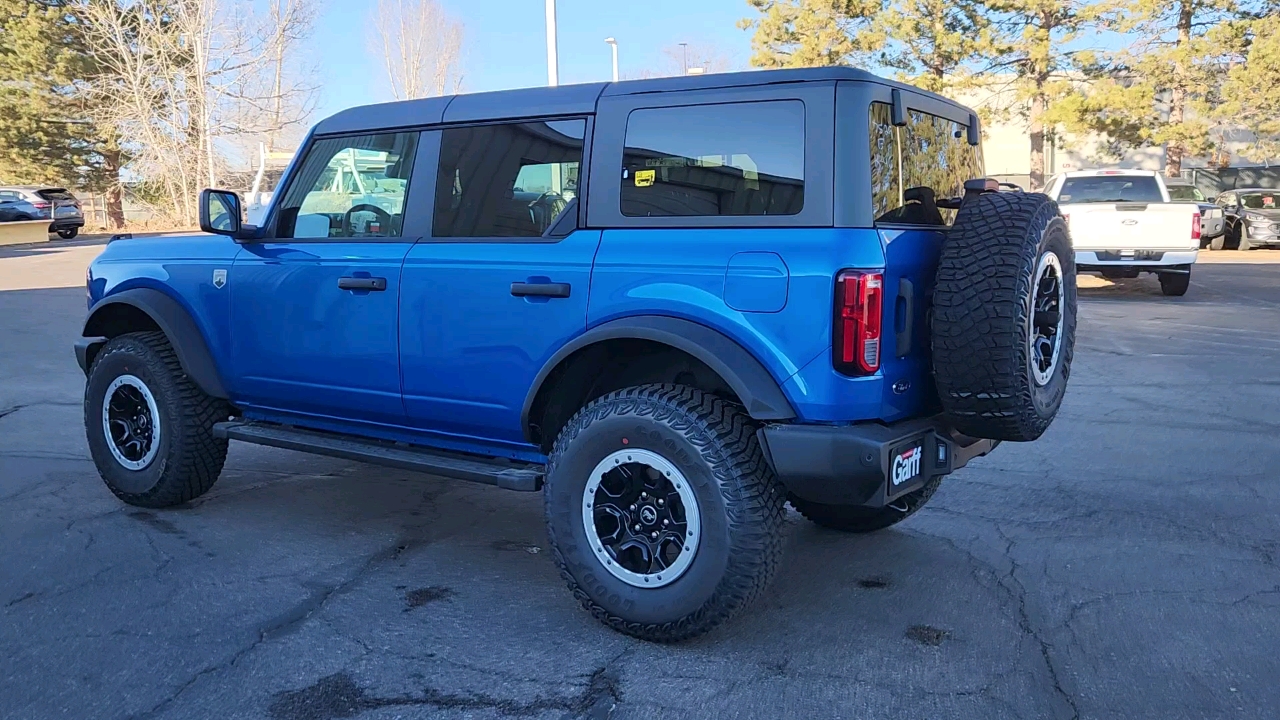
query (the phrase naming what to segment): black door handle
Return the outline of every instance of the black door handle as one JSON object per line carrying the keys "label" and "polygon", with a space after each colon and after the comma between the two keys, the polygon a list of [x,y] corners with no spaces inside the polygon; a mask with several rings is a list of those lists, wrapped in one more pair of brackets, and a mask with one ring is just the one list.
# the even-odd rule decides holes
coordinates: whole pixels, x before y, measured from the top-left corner
{"label": "black door handle", "polygon": [[571,287],[569,283],[542,283],[512,282],[510,294],[517,297],[527,297],[570,298]]}
{"label": "black door handle", "polygon": [[338,288],[344,290],[385,291],[387,287],[387,282],[386,278],[378,277],[341,277],[338,281]]}

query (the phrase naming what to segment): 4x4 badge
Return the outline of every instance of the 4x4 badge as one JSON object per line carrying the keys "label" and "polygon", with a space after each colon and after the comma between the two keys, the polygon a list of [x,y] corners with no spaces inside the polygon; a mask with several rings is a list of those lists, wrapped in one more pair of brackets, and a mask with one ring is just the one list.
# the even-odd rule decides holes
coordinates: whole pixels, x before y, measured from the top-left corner
{"label": "4x4 badge", "polygon": [[226,283],[227,273],[226,269],[215,269],[213,273],[213,284],[215,288],[220,289],[224,287]]}

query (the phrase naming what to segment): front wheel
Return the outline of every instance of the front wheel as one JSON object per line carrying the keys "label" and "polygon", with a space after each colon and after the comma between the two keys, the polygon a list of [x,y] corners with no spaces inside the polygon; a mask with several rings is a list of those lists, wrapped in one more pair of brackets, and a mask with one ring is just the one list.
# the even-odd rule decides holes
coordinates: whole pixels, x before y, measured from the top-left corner
{"label": "front wheel", "polygon": [[1239,237],[1238,250],[1247,251],[1252,249],[1252,244],[1249,238],[1247,226],[1243,223],[1241,223],[1239,229]]}
{"label": "front wheel", "polygon": [[785,492],[764,458],[751,421],[741,407],[688,386],[648,385],[618,390],[589,403],[561,431],[549,461],[543,497],[550,540],[560,572],[583,607],[603,623],[620,632],[648,641],[675,642],[705,633],[747,606],[767,585],[780,561]]}
{"label": "front wheel", "polygon": [[126,504],[150,508],[163,508],[187,502],[208,491],[219,476],[226,457],[228,442],[213,437],[213,424],[228,418],[230,409],[224,401],[206,395],[185,374],[163,332],[142,332],[123,335],[110,340],[94,358],[86,385],[84,407],[87,438],[92,458],[108,488]]}

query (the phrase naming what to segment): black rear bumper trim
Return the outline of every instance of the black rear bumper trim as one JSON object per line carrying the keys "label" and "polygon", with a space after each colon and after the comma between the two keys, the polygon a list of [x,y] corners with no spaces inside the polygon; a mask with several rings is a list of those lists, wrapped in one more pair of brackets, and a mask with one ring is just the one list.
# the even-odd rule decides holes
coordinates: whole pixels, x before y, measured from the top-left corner
{"label": "black rear bumper trim", "polygon": [[[840,426],[797,424],[768,424],[758,434],[769,461],[788,491],[806,500],[827,504],[881,507],[906,494],[922,487],[930,478],[951,473],[964,466],[972,459],[989,453],[1000,442],[968,437],[957,433],[939,416],[890,424],[868,423]],[[893,470],[893,451],[915,446],[923,450],[919,473],[906,483],[893,487],[889,479]]]}

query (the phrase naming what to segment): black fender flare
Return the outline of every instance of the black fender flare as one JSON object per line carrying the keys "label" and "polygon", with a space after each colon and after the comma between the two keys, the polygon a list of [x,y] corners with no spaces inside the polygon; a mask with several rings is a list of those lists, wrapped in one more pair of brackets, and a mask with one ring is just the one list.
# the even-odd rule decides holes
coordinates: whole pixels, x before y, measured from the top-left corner
{"label": "black fender flare", "polygon": [[592,328],[560,348],[544,365],[535,378],[524,402],[521,414],[521,425],[526,438],[530,438],[530,411],[546,379],[559,364],[575,352],[602,341],[625,338],[649,340],[665,344],[685,352],[703,362],[723,379],[742,401],[752,419],[776,421],[794,419],[796,415],[780,384],[761,362],[739,343],[717,330],[695,322],[675,317],[645,315],[616,319]]}
{"label": "black fender flare", "polygon": [[117,305],[129,305],[145,313],[164,333],[175,352],[183,371],[208,395],[222,399],[229,398],[204,336],[196,322],[182,305],[165,293],[151,288],[135,288],[107,296],[94,305],[90,310],[81,333],[82,338],[76,345],[77,358],[86,374],[97,349],[108,340],[103,335],[102,322],[107,308]]}

